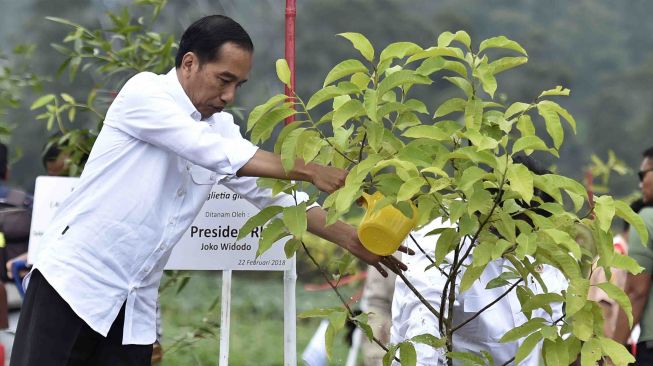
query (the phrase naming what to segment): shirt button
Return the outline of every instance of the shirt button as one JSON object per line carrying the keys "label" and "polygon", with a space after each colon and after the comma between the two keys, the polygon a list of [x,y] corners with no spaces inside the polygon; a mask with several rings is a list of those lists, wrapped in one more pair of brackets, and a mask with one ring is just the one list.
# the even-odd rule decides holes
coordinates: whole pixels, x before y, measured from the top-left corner
{"label": "shirt button", "polygon": [[215,180],[216,176],[215,172],[214,174],[213,172],[210,176],[210,177],[211,180]]}
{"label": "shirt button", "polygon": [[149,273],[151,269],[151,268],[150,266],[146,266],[143,270],[145,273]]}
{"label": "shirt button", "polygon": [[185,190],[184,192],[183,188],[179,188],[177,192],[177,195],[180,197],[184,195],[185,194]]}

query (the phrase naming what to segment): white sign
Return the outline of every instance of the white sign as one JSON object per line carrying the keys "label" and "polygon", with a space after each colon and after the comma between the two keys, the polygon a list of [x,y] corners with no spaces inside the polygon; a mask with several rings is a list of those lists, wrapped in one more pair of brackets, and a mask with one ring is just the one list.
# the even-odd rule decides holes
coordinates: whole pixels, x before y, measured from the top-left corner
{"label": "white sign", "polygon": [[[283,247],[286,239],[281,240],[275,244],[259,258],[255,258],[262,227],[255,229],[242,240],[236,241],[239,229],[252,216],[258,212],[257,208],[235,193],[220,185],[215,185],[195,220],[173,249],[165,269],[172,270],[287,270],[290,261],[286,259]],[[36,179],[29,248],[29,258],[35,258],[39,250],[40,240],[45,230],[51,221],[60,205],[74,189],[79,178],[41,176]]]}

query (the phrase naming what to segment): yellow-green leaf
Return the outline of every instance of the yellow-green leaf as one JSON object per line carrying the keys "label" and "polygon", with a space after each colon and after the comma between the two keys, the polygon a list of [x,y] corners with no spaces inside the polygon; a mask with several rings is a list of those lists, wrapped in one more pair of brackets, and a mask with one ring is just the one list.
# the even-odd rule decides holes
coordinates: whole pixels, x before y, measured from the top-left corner
{"label": "yellow-green leaf", "polygon": [[283,208],[283,222],[290,233],[296,237],[299,238],[303,237],[304,233],[306,232],[307,226],[306,208],[306,204],[307,203],[303,202],[295,206],[291,206]]}
{"label": "yellow-green leaf", "polygon": [[346,76],[358,73],[362,73],[366,77],[368,76],[364,74],[369,70],[363,63],[358,60],[354,59],[350,59],[341,62],[331,69],[327,75],[324,82],[323,86],[326,86],[339,79]]}
{"label": "yellow-green leaf", "polygon": [[529,171],[527,167],[521,164],[513,164],[508,167],[508,170],[506,176],[510,184],[511,189],[519,194],[526,202],[531,202],[533,195],[533,174]]}
{"label": "yellow-green leaf", "polygon": [[504,36],[500,36],[496,37],[490,38],[481,42],[479,48],[479,53],[489,48],[495,48],[508,49],[513,50],[527,56],[526,51],[516,42],[511,40]]}
{"label": "yellow-green leaf", "polygon": [[634,227],[641,240],[642,243],[647,243],[649,238],[649,234],[642,218],[631,209],[628,204],[620,200],[614,201],[615,211],[616,215],[622,218],[627,222],[633,227]]}
{"label": "yellow-green leaf", "polygon": [[374,58],[374,49],[372,45],[367,38],[363,35],[359,33],[351,32],[337,34],[346,39],[347,39],[351,42],[355,49],[357,49],[366,60],[372,62]]}
{"label": "yellow-green leaf", "polygon": [[280,81],[282,81],[286,86],[291,87],[291,74],[288,63],[285,59],[278,59],[276,62],[276,69],[277,75]]}
{"label": "yellow-green leaf", "polygon": [[615,214],[615,204],[614,200],[611,196],[605,195],[599,197],[595,199],[595,204],[594,211],[598,220],[599,220],[600,229],[606,232],[610,229],[613,218]]}
{"label": "yellow-green leaf", "polygon": [[261,226],[267,222],[273,217],[282,212],[283,207],[279,206],[268,206],[260,211],[255,215],[248,219],[245,223],[241,228],[238,235],[237,240],[241,239],[248,235],[254,228]]}

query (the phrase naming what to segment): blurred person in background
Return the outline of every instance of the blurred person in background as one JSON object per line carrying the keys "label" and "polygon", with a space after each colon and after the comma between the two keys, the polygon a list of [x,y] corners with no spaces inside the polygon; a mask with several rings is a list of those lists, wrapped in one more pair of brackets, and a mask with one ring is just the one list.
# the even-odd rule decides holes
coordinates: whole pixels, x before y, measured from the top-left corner
{"label": "blurred person in background", "polygon": [[[639,211],[639,215],[643,220],[649,235],[648,241],[643,243],[636,230],[631,227],[628,234],[628,255],[636,260],[638,264],[644,268],[643,272],[635,275],[628,273],[626,277],[625,291],[629,298],[632,305],[633,325],[639,324],[641,331],[636,349],[636,365],[653,365],[653,304],[651,300],[651,275],[653,271],[653,207],[644,207]],[[653,146],[644,151],[638,174],[640,183],[639,187],[641,191],[643,204],[647,206],[653,203]],[[620,309],[613,338],[624,345],[632,332],[625,313]]]}

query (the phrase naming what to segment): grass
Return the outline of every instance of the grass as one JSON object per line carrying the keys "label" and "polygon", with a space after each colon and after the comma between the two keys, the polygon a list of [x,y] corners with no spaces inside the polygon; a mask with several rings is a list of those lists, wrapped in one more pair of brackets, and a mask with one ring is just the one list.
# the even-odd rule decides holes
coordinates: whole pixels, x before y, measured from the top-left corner
{"label": "grass", "polygon": [[[163,320],[163,343],[164,354],[162,366],[218,365],[221,280],[220,272],[199,272],[187,272],[192,278],[178,294],[175,288],[169,288],[162,292],[160,298]],[[283,365],[283,272],[233,272],[229,365],[249,365],[266,366]],[[297,313],[316,308],[340,306],[341,303],[333,291],[306,292],[302,283],[298,281],[296,295]],[[297,353],[298,365],[303,365],[301,354],[319,325],[320,319],[297,319]],[[332,358],[329,365],[344,365],[349,349],[345,341],[345,332],[341,332],[336,336]],[[342,288],[343,295],[350,297],[363,285],[359,283],[357,287],[347,286]]]}

